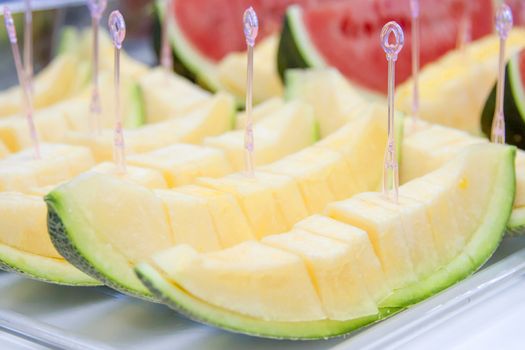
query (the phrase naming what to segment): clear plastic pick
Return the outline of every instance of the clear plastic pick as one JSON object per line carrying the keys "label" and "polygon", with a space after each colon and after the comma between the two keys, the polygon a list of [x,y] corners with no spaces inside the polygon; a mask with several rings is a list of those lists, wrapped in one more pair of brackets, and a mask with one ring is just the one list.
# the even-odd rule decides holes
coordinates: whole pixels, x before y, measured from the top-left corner
{"label": "clear plastic pick", "polygon": [[253,53],[255,42],[258,32],[258,18],[253,8],[249,7],[244,13],[243,18],[243,28],[247,46],[247,75],[246,98],[245,108],[246,110],[245,133],[244,145],[245,149],[245,167],[246,173],[250,176],[254,176],[254,146],[253,123],[252,115],[253,95]]}
{"label": "clear plastic pick", "polygon": [[102,109],[100,100],[98,76],[99,64],[99,40],[98,40],[100,20],[107,6],[107,0],[87,0],[87,6],[90,12],[92,20],[93,43],[92,54],[92,91],[90,107],[90,122],[91,130],[97,134],[100,134],[100,120]]}
{"label": "clear plastic pick", "polygon": [[466,45],[472,41],[472,23],[467,10],[464,10],[461,16],[460,21],[458,27],[458,31],[456,45],[457,49],[461,50],[465,50]]}
{"label": "clear plastic pick", "polygon": [[395,76],[395,63],[404,44],[404,34],[402,29],[395,21],[391,21],[385,24],[381,32],[381,43],[382,47],[385,52],[388,63],[388,134],[387,145],[385,153],[383,179],[383,193],[391,200],[397,203],[398,199],[398,188],[399,184],[398,169],[398,165],[396,153],[395,132],[394,127],[395,123],[394,102]]}
{"label": "clear plastic pick", "polygon": [[12,16],[11,12],[7,6],[4,6],[3,12],[4,14],[4,19],[6,30],[11,46],[19,82],[22,92],[23,102],[30,135],[34,150],[34,159],[40,159],[40,152],[39,141],[33,118],[33,111],[32,100],[29,88],[27,75],[22,65],[22,63],[18,45],[15,25]]}
{"label": "clear plastic pick", "polygon": [[32,96],[33,94],[33,45],[32,32],[33,28],[32,23],[32,9],[31,0],[25,0],[25,13],[24,20],[25,18],[24,31],[24,68],[26,73],[29,89]]}
{"label": "clear plastic pick", "polygon": [[500,39],[499,45],[499,65],[497,86],[495,111],[492,124],[491,137],[492,142],[504,144],[505,142],[505,125],[503,105],[505,78],[505,45],[508,34],[512,28],[513,22],[512,13],[509,7],[504,3],[499,6],[495,16],[495,27]]}
{"label": "clear plastic pick", "polygon": [[419,77],[418,77],[420,65],[420,19],[419,20],[420,13],[419,0],[411,0],[410,3],[412,22],[412,72],[413,84],[412,107],[412,115],[414,122],[414,126],[417,122],[419,117]]}
{"label": "clear plastic pick", "polygon": [[173,71],[173,61],[169,38],[168,27],[169,29],[169,20],[171,17],[172,11],[172,0],[165,0],[165,15],[164,20],[162,24],[162,34],[161,59],[161,66],[170,72]]}
{"label": "clear plastic pick", "polygon": [[126,172],[125,146],[123,124],[121,112],[120,81],[120,52],[122,47],[122,43],[125,37],[126,29],[124,18],[118,10],[110,13],[108,24],[111,37],[115,47],[114,66],[115,107],[115,116],[114,143],[114,161],[117,167],[117,171],[122,174]]}

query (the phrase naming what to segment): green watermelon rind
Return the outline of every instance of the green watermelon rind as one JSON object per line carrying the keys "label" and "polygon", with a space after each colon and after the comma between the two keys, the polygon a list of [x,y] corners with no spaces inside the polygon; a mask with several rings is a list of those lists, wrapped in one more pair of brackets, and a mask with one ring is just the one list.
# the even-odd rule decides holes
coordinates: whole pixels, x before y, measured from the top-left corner
{"label": "green watermelon rind", "polygon": [[[181,75],[186,77],[196,82],[203,87],[213,92],[221,90],[221,85],[215,71],[215,63],[203,56],[186,38],[173,16],[171,16],[171,20],[168,25],[168,30],[173,53],[175,71]],[[163,0],[157,0],[155,3],[155,11],[161,24],[163,20],[165,8]]]}
{"label": "green watermelon rind", "polygon": [[320,68],[328,66],[323,57],[314,46],[303,21],[303,10],[297,5],[293,5],[288,8],[285,16],[284,23],[278,47],[277,60],[277,64],[278,72],[282,80],[285,81],[285,73],[287,69],[296,68]]}
{"label": "green watermelon rind", "polygon": [[[525,92],[522,84],[519,63],[519,58],[520,52],[511,57],[505,68],[505,76],[504,99],[503,103],[504,107],[506,139],[506,142],[525,150]],[[484,134],[490,138],[493,118],[495,110],[497,82],[496,82],[485,103],[481,116],[481,128]]]}

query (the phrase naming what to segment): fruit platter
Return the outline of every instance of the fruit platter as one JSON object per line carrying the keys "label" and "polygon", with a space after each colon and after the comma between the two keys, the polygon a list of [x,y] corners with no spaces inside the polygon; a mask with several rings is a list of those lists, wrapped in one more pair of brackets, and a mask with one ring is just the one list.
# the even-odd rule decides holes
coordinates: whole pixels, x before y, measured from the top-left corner
{"label": "fruit platter", "polygon": [[[443,328],[445,321],[467,333],[461,322],[476,309],[480,319],[489,319],[497,305],[518,299],[525,286],[525,6],[522,1],[414,0],[249,0],[64,1],[27,1],[3,5],[2,56],[11,63],[11,86],[0,92],[0,342],[15,348],[114,349],[244,349],[371,349],[425,347],[421,339],[458,339]],[[54,50],[47,63],[35,64],[34,43],[49,40]],[[45,39],[37,26],[39,16],[47,16],[42,25],[53,23],[53,38]],[[84,19],[69,17],[71,8]]]}

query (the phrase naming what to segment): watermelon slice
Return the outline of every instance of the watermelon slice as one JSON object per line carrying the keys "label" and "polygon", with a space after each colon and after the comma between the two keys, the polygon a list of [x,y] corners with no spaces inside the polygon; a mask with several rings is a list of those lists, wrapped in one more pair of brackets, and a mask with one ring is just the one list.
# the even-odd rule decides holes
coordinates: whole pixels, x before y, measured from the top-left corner
{"label": "watermelon slice", "polygon": [[[319,6],[304,8],[293,6],[288,9],[282,34],[278,56],[278,65],[281,76],[287,68],[315,67],[329,65],[337,67],[347,78],[370,89],[385,92],[387,85],[387,66],[384,52],[380,46],[379,39],[380,30],[385,23],[392,20],[397,21],[405,31],[405,45],[399,56],[396,68],[396,83],[401,83],[411,75],[411,14],[408,0],[354,0],[349,2],[337,1],[328,1]],[[456,47],[460,20],[465,13],[473,24],[471,36],[476,39],[492,32],[493,0],[470,1],[466,0],[445,0],[439,1],[421,0],[420,10],[421,46],[421,65],[429,63]]]}

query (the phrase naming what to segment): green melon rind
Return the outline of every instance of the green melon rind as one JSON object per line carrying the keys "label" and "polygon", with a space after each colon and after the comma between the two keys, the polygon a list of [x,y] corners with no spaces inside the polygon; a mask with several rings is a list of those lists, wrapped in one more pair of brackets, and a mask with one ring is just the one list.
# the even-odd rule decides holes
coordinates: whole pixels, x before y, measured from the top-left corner
{"label": "green melon rind", "polygon": [[484,219],[461,254],[453,260],[446,266],[424,280],[395,291],[381,303],[379,307],[407,307],[435,294],[462,280],[475,272],[492,256],[504,235],[512,211],[515,192],[515,171],[514,160],[516,151],[515,147],[506,147],[503,151],[501,162],[495,181],[493,193]]}
{"label": "green melon rind", "polygon": [[0,269],[7,271],[16,273],[29,278],[45,282],[62,285],[73,286],[96,286],[101,285],[101,283],[80,271],[67,262],[59,259],[41,256],[22,251],[0,243]]}
{"label": "green melon rind", "polygon": [[[221,89],[221,85],[218,79],[215,69],[215,63],[211,61],[199,53],[197,49],[186,39],[181,29],[178,25],[173,15],[169,24],[168,29],[171,45],[173,50],[174,66],[174,70],[178,73],[196,82],[203,87],[213,92],[217,91]],[[155,11],[161,23],[163,21],[165,8],[164,4],[165,2],[161,0],[155,1]]]}
{"label": "green melon rind", "polygon": [[510,235],[525,235],[525,207],[521,207],[519,208],[514,208],[508,223],[507,230]]}
{"label": "green melon rind", "polygon": [[300,340],[313,339],[324,339],[345,334],[371,324],[401,311],[401,308],[382,309],[380,314],[347,321],[340,321],[324,320],[304,322],[286,322],[264,321],[249,317],[214,306],[192,296],[166,278],[154,267],[147,263],[140,263],[135,270],[141,281],[164,303],[174,310],[193,320],[225,329],[233,332],[266,338]]}
{"label": "green melon rind", "polygon": [[[504,110],[505,122],[506,142],[525,150],[525,92],[521,80],[521,76],[519,68],[519,53],[510,58],[505,70]],[[481,115],[481,127],[484,134],[489,138],[491,134],[492,124],[495,109],[497,82],[487,99]]]}
{"label": "green melon rind", "polygon": [[142,89],[139,83],[135,82],[130,88],[129,92],[130,96],[128,102],[130,107],[129,112],[125,119],[124,124],[125,128],[136,128],[141,126],[145,124],[146,120],[145,101],[143,97]]}
{"label": "green melon rind", "polygon": [[302,16],[303,12],[299,6],[295,5],[289,7],[286,13],[283,27],[278,47],[277,62],[278,73],[283,81],[285,80],[285,73],[287,69],[296,68],[318,68],[327,66],[325,60],[314,46],[306,28],[305,28]]}
{"label": "green melon rind", "polygon": [[[52,243],[60,254],[73,265],[88,275],[108,286],[120,292],[143,299],[150,301],[158,302],[145,287],[133,276],[136,281],[128,280],[119,272],[133,269],[128,261],[103,261],[95,255],[104,249],[112,249],[104,242],[98,241],[96,235],[89,231],[89,226],[82,222],[83,218],[69,214],[74,207],[74,203],[68,203],[67,196],[62,196],[60,186],[47,195],[45,199],[48,209],[48,230]],[[97,252],[92,252],[86,247],[97,250]],[[120,254],[111,254],[110,256],[116,256],[120,257]],[[119,265],[124,265],[124,269],[119,269]],[[111,269],[108,268],[107,264],[111,264]],[[136,288],[129,288],[130,284]]]}

